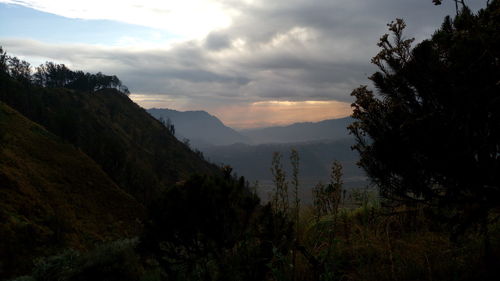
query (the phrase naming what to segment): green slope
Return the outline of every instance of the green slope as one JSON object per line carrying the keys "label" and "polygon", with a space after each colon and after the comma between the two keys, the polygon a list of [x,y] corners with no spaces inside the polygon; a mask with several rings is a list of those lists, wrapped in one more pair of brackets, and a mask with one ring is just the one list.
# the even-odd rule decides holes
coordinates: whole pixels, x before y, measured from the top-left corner
{"label": "green slope", "polygon": [[147,204],[156,197],[159,191],[169,185],[184,179],[189,175],[196,173],[213,174],[218,173],[218,168],[205,161],[170,134],[164,126],[126,96],[114,90],[105,90],[94,93],[86,93],[63,89],[47,89],[23,85],[5,76],[0,78],[0,100],[2,100],[32,120],[44,126],[48,130],[73,144],[95,160],[110,177],[122,188],[140,201]]}
{"label": "green slope", "polygon": [[26,118],[0,101],[0,278],[26,272],[32,267],[32,258],[52,254],[67,247],[86,249],[100,241],[138,235],[141,230],[141,222],[145,212],[143,207],[131,196],[118,187],[100,168],[92,159],[80,151]]}

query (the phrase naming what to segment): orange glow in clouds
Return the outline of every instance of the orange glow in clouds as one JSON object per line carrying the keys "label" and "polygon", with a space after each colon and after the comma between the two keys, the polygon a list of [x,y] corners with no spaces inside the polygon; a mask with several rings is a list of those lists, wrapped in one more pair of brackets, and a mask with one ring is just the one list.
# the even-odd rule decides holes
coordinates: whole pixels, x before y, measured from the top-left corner
{"label": "orange glow in clouds", "polygon": [[330,119],[345,117],[353,113],[349,103],[334,101],[263,101],[246,104],[211,106],[209,109],[202,106],[193,106],[189,100],[182,100],[178,98],[169,98],[164,95],[151,95],[131,94],[130,98],[140,105],[145,108],[168,108],[182,111],[193,110],[204,110],[220,119],[226,125],[230,127],[240,129],[264,127],[286,125],[298,122],[315,122]]}
{"label": "orange glow in clouds", "polygon": [[349,103],[334,101],[302,101],[298,102],[292,101],[267,101],[263,102],[256,102],[246,106],[242,105],[221,107],[214,110],[213,114],[220,118],[226,125],[235,128],[252,128],[273,126],[280,125],[286,125],[298,122],[315,122],[327,119],[331,119],[345,117],[351,114],[352,110]]}

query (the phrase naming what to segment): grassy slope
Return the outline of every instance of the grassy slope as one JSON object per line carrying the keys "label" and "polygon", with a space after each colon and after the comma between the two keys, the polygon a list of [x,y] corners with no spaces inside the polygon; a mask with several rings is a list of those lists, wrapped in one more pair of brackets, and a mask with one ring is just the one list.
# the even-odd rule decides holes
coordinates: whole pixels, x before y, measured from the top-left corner
{"label": "grassy slope", "polygon": [[22,85],[6,77],[0,78],[6,82],[0,84],[0,100],[2,100],[32,120],[42,125],[53,133],[72,143],[96,161],[109,176],[122,188],[143,203],[149,203],[161,189],[168,185],[184,179],[189,175],[195,173],[213,174],[218,172],[217,168],[202,159],[185,145],[176,140],[161,123],[153,118],[143,109],[131,101],[128,97],[113,90],[106,90],[95,93],[85,93],[62,89],[44,89]]}
{"label": "grassy slope", "polygon": [[0,101],[0,250],[0,276],[19,273],[31,268],[34,257],[53,253],[68,246],[79,249],[85,249],[99,241],[137,235],[141,229],[140,221],[144,215],[144,208],[131,196],[119,188],[100,168],[95,162],[86,155],[47,131],[42,127],[30,121]]}

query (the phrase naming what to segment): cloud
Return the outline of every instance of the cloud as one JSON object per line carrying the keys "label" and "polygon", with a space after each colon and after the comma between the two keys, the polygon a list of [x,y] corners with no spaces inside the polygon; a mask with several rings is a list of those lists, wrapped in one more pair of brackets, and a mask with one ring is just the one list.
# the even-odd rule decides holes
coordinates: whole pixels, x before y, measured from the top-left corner
{"label": "cloud", "polygon": [[[157,48],[53,44],[24,39],[1,38],[0,42],[8,52],[27,58],[34,58],[38,61],[48,60],[66,63],[72,68],[118,75],[132,91],[137,101],[145,106],[161,106],[179,109],[204,109],[216,115],[223,115],[225,121],[235,124],[245,124],[242,112],[253,112],[255,116],[277,118],[275,114],[284,110],[271,111],[271,107],[279,108],[278,103],[255,111],[255,103],[273,101],[287,101],[302,102],[313,101],[340,102],[344,107],[335,107],[327,114],[327,104],[319,107],[307,107],[311,116],[337,116],[338,111],[348,115],[345,108],[352,100],[349,94],[357,85],[370,83],[367,77],[376,70],[370,63],[370,58],[377,53],[376,43],[382,34],[387,33],[386,24],[397,17],[405,18],[408,26],[406,35],[421,40],[430,36],[439,25],[446,14],[454,13],[453,1],[447,1],[444,5],[436,7],[430,1],[400,0],[336,0],[238,1],[234,0],[214,1],[64,1],[0,0],[16,3],[68,17],[111,19],[171,30],[185,35],[186,39]],[[305,118],[300,106],[295,106],[297,122]],[[210,17],[216,17],[215,22],[209,22]],[[474,5],[481,6],[477,0]]]}
{"label": "cloud", "polygon": [[210,50],[214,50],[217,51],[231,46],[231,43],[229,38],[227,34],[216,32],[211,32],[206,38],[204,47]]}
{"label": "cloud", "polygon": [[193,38],[206,35],[212,30],[229,26],[231,23],[231,17],[229,11],[225,10],[223,6],[216,1],[198,0],[167,1],[147,0],[92,0],[78,1],[56,0],[1,0],[0,2],[12,4],[16,4],[65,17],[83,19],[103,19],[117,21],[165,30],[185,38]]}
{"label": "cloud", "polygon": [[267,101],[262,102],[256,102],[249,105],[238,105],[226,106],[216,109],[219,118],[226,124],[234,128],[251,128],[284,125],[297,122],[297,112],[301,113],[301,122],[315,122],[328,119],[344,117],[351,114],[350,104],[336,101],[301,101],[297,102]]}

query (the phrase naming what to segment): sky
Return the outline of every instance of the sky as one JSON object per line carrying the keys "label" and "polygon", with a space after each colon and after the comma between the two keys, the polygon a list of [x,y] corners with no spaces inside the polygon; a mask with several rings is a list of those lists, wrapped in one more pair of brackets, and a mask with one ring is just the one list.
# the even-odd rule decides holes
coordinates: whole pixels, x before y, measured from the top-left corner
{"label": "sky", "polygon": [[[220,118],[225,124],[234,128],[252,128],[344,117],[351,114],[351,91],[361,85],[370,85],[368,78],[376,69],[369,61],[378,51],[376,43],[387,30],[386,24],[397,18],[403,18],[407,24],[406,36],[415,38],[417,43],[431,36],[446,15],[455,13],[453,0],[446,1],[440,6],[434,6],[431,0],[242,0],[50,0],[0,0],[0,45],[11,55],[18,56],[35,66],[48,61],[65,64],[72,69],[118,76],[131,91],[130,98],[143,107],[169,108],[179,110],[204,110]],[[484,7],[487,0],[468,0],[468,4],[474,9]]]}

